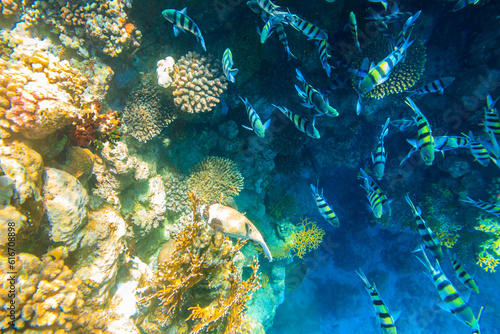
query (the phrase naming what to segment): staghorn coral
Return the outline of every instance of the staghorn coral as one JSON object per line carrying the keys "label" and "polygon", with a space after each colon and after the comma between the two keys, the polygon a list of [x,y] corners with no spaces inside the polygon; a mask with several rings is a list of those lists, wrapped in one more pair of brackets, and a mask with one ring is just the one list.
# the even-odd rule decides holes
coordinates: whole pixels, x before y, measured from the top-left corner
{"label": "staghorn coral", "polygon": [[230,197],[237,196],[243,187],[243,177],[236,166],[234,162],[228,159],[217,157],[207,157],[192,168],[187,184],[189,189],[196,192],[202,203],[206,204],[214,201],[218,202],[223,198],[223,204],[226,204]]}
{"label": "staghorn coral", "polygon": [[139,85],[133,90],[128,99],[124,110],[123,119],[128,129],[125,131],[141,142],[146,142],[157,136],[163,128],[167,126],[175,119],[175,115],[171,114],[162,105],[162,101],[159,88],[153,79],[146,75],[141,77]]}
{"label": "staghorn coral", "polygon": [[75,1],[57,0],[44,1],[40,0],[27,1],[25,12],[21,19],[32,25],[46,24],[59,33],[59,39],[66,47],[77,50],[80,55],[88,57],[92,49],[105,53],[113,58],[125,50],[139,47],[141,34],[129,20],[125,11],[131,7],[131,1],[127,0],[106,1],[102,0],[92,1],[79,0]]}
{"label": "staghorn coral", "polygon": [[[153,333],[167,330],[179,332],[204,333],[238,333],[247,325],[249,320],[245,316],[246,303],[260,286],[259,282],[260,278],[257,273],[258,265],[256,259],[251,266],[252,274],[245,282],[241,278],[242,255],[239,251],[248,242],[239,240],[234,246],[228,238],[219,233],[212,235],[208,226],[200,221],[186,221],[184,227],[174,239],[169,256],[160,263],[152,281],[141,289],[139,304],[144,307],[142,311],[143,315],[139,326],[147,333]],[[193,208],[196,212],[196,203],[193,202]]]}
{"label": "staghorn coral", "polygon": [[181,57],[175,66],[171,76],[173,80],[172,85],[175,89],[173,93],[174,97],[174,103],[181,108],[182,111],[192,114],[207,112],[211,111],[219,102],[219,97],[227,89],[227,78],[221,73],[219,62],[213,60],[212,56],[201,56],[195,52],[189,52],[185,56]]}
{"label": "staghorn coral", "polygon": [[[377,86],[371,91],[362,96],[365,98],[381,99],[388,95],[401,93],[413,87],[419,80],[424,71],[426,62],[426,48],[420,39],[416,39],[412,45],[407,49],[405,61],[399,62],[393,69],[388,79],[383,83]],[[363,54],[353,62],[353,67],[358,68],[363,58],[367,57],[376,64],[382,60],[387,56],[387,44],[386,40],[383,36],[379,36],[371,41],[367,46],[363,48]]]}
{"label": "staghorn coral", "polygon": [[[102,314],[98,314],[88,306],[85,295],[89,293],[89,289],[74,274],[64,263],[64,251],[60,248],[52,251],[41,259],[31,254],[22,253],[17,256],[15,268],[17,272],[15,303],[15,311],[12,320],[9,310],[4,308],[0,309],[0,328],[4,334],[23,333],[105,333],[106,319]],[[1,291],[0,298],[3,305],[10,305],[10,299],[7,294],[11,283],[8,279],[12,270],[9,266],[7,260],[2,258],[0,262]]]}

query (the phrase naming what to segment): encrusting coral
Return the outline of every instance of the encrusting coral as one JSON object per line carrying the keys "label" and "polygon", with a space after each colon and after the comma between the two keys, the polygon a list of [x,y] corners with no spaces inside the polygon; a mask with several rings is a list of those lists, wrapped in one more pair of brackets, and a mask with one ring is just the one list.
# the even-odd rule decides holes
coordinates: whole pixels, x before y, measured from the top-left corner
{"label": "encrusting coral", "polygon": [[243,187],[243,177],[234,162],[228,159],[217,157],[208,157],[193,167],[187,181],[188,189],[196,192],[202,203],[206,204],[215,201],[219,201],[223,196],[223,204],[227,204],[229,198],[237,196]]}
{"label": "encrusting coral", "polygon": [[211,111],[220,101],[220,97],[227,87],[227,79],[221,72],[219,62],[213,60],[212,56],[201,56],[195,52],[189,52],[185,56],[181,57],[175,65],[171,76],[173,81],[172,86],[176,88],[173,93],[174,97],[174,103],[181,108],[182,111],[192,114],[207,112]]}
{"label": "encrusting coral", "polygon": [[[140,327],[147,333],[161,332],[167,329],[182,333],[241,333],[249,322],[245,315],[246,303],[260,286],[260,278],[257,272],[259,266],[256,260],[250,265],[252,272],[249,278],[243,281],[241,275],[244,258],[240,251],[247,241],[238,240],[235,245],[226,237],[219,233],[214,234],[206,224],[197,220],[186,220],[183,228],[169,245],[170,251],[167,256],[163,256],[152,281],[141,289],[139,304],[143,306]],[[194,215],[197,204],[193,203]]]}
{"label": "encrusting coral", "polygon": [[67,253],[62,246],[51,251],[40,259],[32,254],[22,253],[17,256],[15,268],[17,274],[15,302],[15,310],[11,313],[7,306],[11,304],[7,292],[10,288],[11,281],[8,279],[12,270],[9,266],[7,259],[2,258],[0,262],[0,300],[5,307],[0,308],[0,329],[4,334],[25,333],[105,333],[106,319],[101,315],[97,317],[96,309],[91,309],[87,303],[86,296],[89,292],[89,288],[84,285],[64,263],[64,258]]}
{"label": "encrusting coral", "polygon": [[42,23],[49,25],[58,32],[60,41],[67,47],[77,50],[80,55],[88,57],[91,50],[96,50],[104,53],[112,57],[116,56],[126,49],[140,47],[141,33],[129,20],[125,11],[132,6],[131,1],[125,0],[106,1],[102,0],[88,2],[83,0],[72,1],[60,0],[36,0],[25,3],[25,14],[21,17],[24,21],[34,25]]}

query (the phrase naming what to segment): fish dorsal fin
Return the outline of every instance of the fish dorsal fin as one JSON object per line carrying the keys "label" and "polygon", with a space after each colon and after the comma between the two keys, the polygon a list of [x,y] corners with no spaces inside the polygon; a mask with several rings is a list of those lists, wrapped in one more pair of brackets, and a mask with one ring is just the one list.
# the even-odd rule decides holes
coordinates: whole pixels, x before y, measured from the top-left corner
{"label": "fish dorsal fin", "polygon": [[180,11],[181,13],[185,15],[186,15],[186,13],[187,7],[185,7],[181,10]]}
{"label": "fish dorsal fin", "polygon": [[264,130],[267,130],[269,127],[271,122],[271,118],[269,118],[269,120],[265,122],[264,126]]}
{"label": "fish dorsal fin", "polygon": [[442,301],[435,304],[445,311],[449,313],[451,313],[451,312],[446,302]]}
{"label": "fish dorsal fin", "polygon": [[372,63],[371,61],[370,66],[368,71],[370,71],[375,67],[375,63],[373,61]]}
{"label": "fish dorsal fin", "polygon": [[392,316],[395,323],[400,317],[401,313],[401,312],[399,309],[398,311],[396,311],[392,312]]}
{"label": "fish dorsal fin", "polygon": [[466,291],[460,293],[461,296],[463,300],[467,303],[468,303],[471,295],[471,290],[467,289]]}
{"label": "fish dorsal fin", "polygon": [[254,130],[250,127],[243,125],[242,126],[242,127],[248,130],[249,130],[253,131]]}
{"label": "fish dorsal fin", "polygon": [[179,28],[174,25],[173,28],[175,38],[176,37],[178,36],[180,31],[184,31],[183,30]]}

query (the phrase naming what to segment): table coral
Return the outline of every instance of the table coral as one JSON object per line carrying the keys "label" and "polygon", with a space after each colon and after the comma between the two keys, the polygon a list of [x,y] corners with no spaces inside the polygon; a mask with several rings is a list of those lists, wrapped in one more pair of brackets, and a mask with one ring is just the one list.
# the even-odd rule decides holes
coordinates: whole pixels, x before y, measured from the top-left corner
{"label": "table coral", "polygon": [[224,333],[236,333],[247,325],[248,320],[245,316],[246,303],[251,297],[252,293],[260,287],[257,271],[259,266],[255,259],[251,266],[253,274],[244,282],[241,277],[242,271],[237,262],[242,263],[237,259],[242,257],[239,251],[247,242],[239,240],[234,246],[228,238],[219,233],[212,235],[208,226],[200,221],[187,221],[183,230],[176,236],[170,257],[158,265],[158,269],[154,276],[153,280],[141,289],[141,298],[138,303],[143,307],[140,327],[148,333],[163,331],[167,328],[178,332],[203,333],[211,332]]}
{"label": "table coral", "polygon": [[[68,332],[75,333],[104,333],[105,323],[105,318],[95,316],[87,305],[85,296],[89,291],[79,278],[75,277],[73,271],[66,266],[63,259],[52,256],[44,256],[40,259],[32,254],[21,253],[17,258],[16,268],[17,274],[15,303],[16,307],[13,320],[8,316],[10,312],[3,307],[0,311],[0,328],[5,334],[22,333],[64,333]],[[9,289],[10,284],[8,280],[10,270],[6,259],[1,259],[0,264],[1,290],[0,298],[3,305],[7,305],[11,302],[6,293]],[[9,325],[10,321],[14,321],[14,328]]]}
{"label": "table coral", "polygon": [[106,1],[102,0],[89,2],[82,0],[73,1],[59,0],[37,0],[28,2],[22,19],[31,25],[46,24],[59,34],[59,39],[65,46],[77,50],[80,55],[88,57],[91,51],[97,50],[113,57],[117,56],[126,49],[136,48],[140,46],[141,33],[129,20],[126,12],[131,6],[131,1],[125,0]]}
{"label": "table coral", "polygon": [[179,59],[174,68],[172,75],[173,82],[172,85],[175,89],[173,93],[175,105],[180,106],[182,111],[192,114],[207,112],[211,111],[220,101],[220,97],[227,87],[227,80],[220,70],[220,65],[218,61],[214,61],[212,56],[201,56],[195,52],[187,52],[189,53]]}
{"label": "table coral", "polygon": [[229,197],[237,196],[243,187],[243,177],[234,162],[228,159],[217,157],[208,157],[193,167],[187,181],[188,187],[191,191],[195,191],[201,202],[205,204],[214,201],[219,202],[223,197],[223,204],[226,203]]}

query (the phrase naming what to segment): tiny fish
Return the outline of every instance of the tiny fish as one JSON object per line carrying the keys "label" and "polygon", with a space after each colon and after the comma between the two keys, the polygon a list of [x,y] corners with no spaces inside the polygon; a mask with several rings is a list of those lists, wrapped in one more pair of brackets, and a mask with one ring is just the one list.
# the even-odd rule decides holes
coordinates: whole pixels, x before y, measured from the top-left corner
{"label": "tiny fish", "polygon": [[361,52],[361,49],[360,44],[358,38],[358,30],[356,18],[355,14],[352,12],[350,12],[349,21],[349,25],[351,33],[351,34],[353,37],[355,44],[355,45],[359,52]]}
{"label": "tiny fish", "polygon": [[327,40],[328,36],[326,32],[320,28],[309,22],[301,18],[294,14],[292,16],[293,18],[291,22],[292,27],[299,31],[310,39]]}
{"label": "tiny fish", "polygon": [[474,200],[469,197],[468,196],[465,200],[463,199],[460,200],[466,203],[469,203],[477,207],[494,215],[498,217],[500,217],[500,206],[496,204],[488,203],[481,200]]}
{"label": "tiny fish", "polygon": [[438,261],[436,261],[436,268],[432,267],[432,266],[423,248],[420,249],[424,255],[424,260],[417,256],[417,259],[426,267],[429,272],[427,276],[431,279],[437,290],[442,302],[438,304],[442,309],[453,314],[458,320],[468,326],[473,330],[473,334],[477,334],[481,333],[479,322],[483,308],[482,306],[476,319],[471,309],[467,304],[458,291],[452,284],[443,272]]}
{"label": "tiny fish", "polygon": [[437,261],[442,262],[444,259],[444,257],[441,246],[433,231],[428,227],[426,222],[421,216],[421,210],[419,207],[415,207],[410,198],[409,195],[406,195],[405,198],[411,209],[412,209],[419,233],[423,240],[425,247],[431,251],[437,260]]}
{"label": "tiny fish", "polygon": [[273,106],[282,112],[286,117],[290,119],[298,130],[304,133],[310,137],[315,139],[319,139],[320,135],[318,131],[314,125],[314,119],[312,123],[306,119],[294,113],[285,107],[279,106],[273,104]]}
{"label": "tiny fish", "polygon": [[388,132],[388,126],[391,118],[387,118],[386,122],[382,129],[381,135],[380,135],[377,147],[374,155],[373,152],[371,156],[372,160],[373,165],[374,163],[373,169],[374,175],[377,180],[381,180],[383,178],[387,156],[384,145],[384,139]]}
{"label": "tiny fish", "polygon": [[68,250],[66,246],[60,246],[48,251],[45,255],[44,253],[43,257],[49,257],[52,261],[56,261],[67,258],[69,253],[68,254]]}
{"label": "tiny fish", "polygon": [[362,279],[365,284],[365,287],[371,298],[373,307],[378,321],[383,334],[396,334],[397,330],[395,325],[396,320],[393,318],[389,310],[383,301],[374,283],[371,285],[368,280],[361,268],[358,269],[360,270],[355,273]]}
{"label": "tiny fish", "polygon": [[443,77],[445,78],[438,79],[432,82],[426,84],[418,89],[411,91],[406,91],[412,94],[408,96],[410,97],[416,95],[421,95],[431,93],[436,93],[443,94],[445,88],[449,86],[455,79],[454,77]]}
{"label": "tiny fish", "polygon": [[247,98],[243,99],[240,95],[239,97],[243,102],[245,105],[248,115],[250,121],[251,127],[248,127],[243,125],[243,127],[249,130],[253,130],[257,136],[262,138],[265,137],[265,132],[268,128],[270,124],[271,119],[269,119],[264,125],[262,122],[259,116],[255,110],[248,101]]}
{"label": "tiny fish", "polygon": [[331,74],[331,67],[328,62],[327,60],[332,56],[328,54],[328,49],[329,45],[327,41],[325,40],[321,40],[318,45],[318,52],[320,60],[320,61],[328,76],[329,78]]}
{"label": "tiny fish", "polygon": [[300,89],[296,84],[295,87],[299,95],[305,102],[301,104],[308,108],[314,108],[318,113],[332,117],[335,117],[339,115],[337,111],[332,107],[329,104],[328,98],[325,99],[321,93],[306,82],[305,79],[299,69],[296,69],[297,79],[303,84],[305,92]]}
{"label": "tiny fish", "polygon": [[238,73],[239,69],[234,69],[232,68],[233,64],[232,54],[229,48],[228,48],[224,51],[223,55],[222,62],[223,71],[229,81],[234,83],[236,81],[235,80],[234,76]]}
{"label": "tiny fish", "polygon": [[186,30],[194,34],[196,38],[201,44],[204,50],[206,50],[205,42],[200,30],[196,24],[191,18],[186,15],[186,7],[179,11],[172,9],[167,9],[162,12],[163,17],[174,25],[173,28],[175,37],[179,35],[179,30],[185,32]]}
{"label": "tiny fish", "polygon": [[408,139],[407,141],[411,143],[416,149],[420,151],[421,156],[425,164],[429,166],[433,163],[435,156],[435,142],[432,133],[430,125],[426,118],[420,110],[411,99],[407,97],[405,102],[412,108],[417,115],[414,119],[417,125],[417,140],[412,140]]}
{"label": "tiny fish", "polygon": [[310,183],[311,190],[317,206],[320,213],[323,218],[334,227],[339,227],[339,220],[335,213],[331,208],[324,198],[322,189],[320,194],[319,189],[319,179],[316,186]]}

